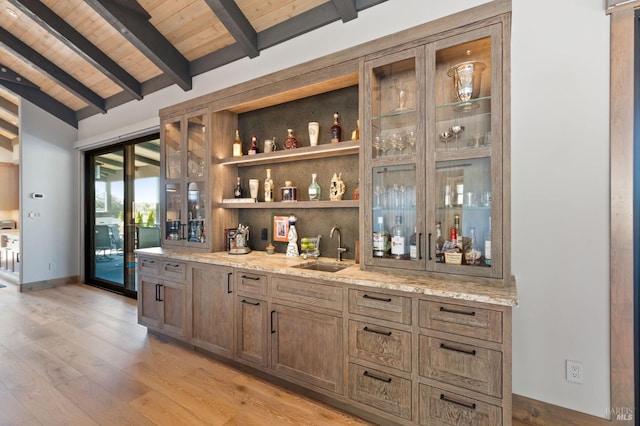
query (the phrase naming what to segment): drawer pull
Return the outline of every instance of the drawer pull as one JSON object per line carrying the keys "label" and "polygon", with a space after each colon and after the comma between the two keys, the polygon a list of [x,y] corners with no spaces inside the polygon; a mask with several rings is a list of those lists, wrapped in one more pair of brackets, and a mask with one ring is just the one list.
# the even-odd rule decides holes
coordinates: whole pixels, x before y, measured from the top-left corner
{"label": "drawer pull", "polygon": [[392,379],[390,378],[386,378],[380,377],[376,375],[372,374],[367,371],[364,371],[363,376],[364,376],[380,381],[388,383],[391,383]]}
{"label": "drawer pull", "polygon": [[163,284],[157,284],[157,294],[158,296],[157,301],[161,301],[159,302],[165,301],[162,298],[161,288],[163,287]]}
{"label": "drawer pull", "polygon": [[475,310],[470,312],[457,310],[453,309],[449,309],[441,306],[439,309],[441,313],[442,312],[455,314],[471,316],[475,316],[476,314]]}
{"label": "drawer pull", "polygon": [[476,350],[467,350],[451,347],[441,342],[440,347],[442,349],[463,353],[469,355],[475,356],[476,354]]}
{"label": "drawer pull", "polygon": [[144,264],[142,265],[150,264],[154,264],[155,262],[154,260],[150,260],[144,259],[142,263]]}
{"label": "drawer pull", "polygon": [[441,394],[440,397],[441,400],[450,403],[458,405],[468,409],[475,410],[476,408],[476,404],[474,403],[467,403],[455,400],[450,398],[443,394]]}
{"label": "drawer pull", "polygon": [[368,328],[366,325],[363,329],[363,331],[387,336],[391,336],[392,334],[392,332],[391,331],[385,332],[372,329]]}
{"label": "drawer pull", "polygon": [[242,298],[241,303],[252,305],[255,306],[259,306],[260,304],[260,302],[252,302],[245,300],[247,299],[243,299]]}
{"label": "drawer pull", "polygon": [[175,269],[180,267],[180,264],[171,264],[167,263],[166,266],[167,267]]}
{"label": "drawer pull", "polygon": [[256,281],[260,280],[260,277],[254,277],[243,275],[242,277],[243,279],[247,279]]}
{"label": "drawer pull", "polygon": [[364,293],[363,298],[368,299],[384,302],[390,302],[393,300],[390,298],[383,298],[367,295],[369,294],[365,294]]}
{"label": "drawer pull", "polygon": [[228,295],[230,293],[232,293],[231,284],[231,278],[233,274],[234,273],[230,272],[228,274],[227,291]]}

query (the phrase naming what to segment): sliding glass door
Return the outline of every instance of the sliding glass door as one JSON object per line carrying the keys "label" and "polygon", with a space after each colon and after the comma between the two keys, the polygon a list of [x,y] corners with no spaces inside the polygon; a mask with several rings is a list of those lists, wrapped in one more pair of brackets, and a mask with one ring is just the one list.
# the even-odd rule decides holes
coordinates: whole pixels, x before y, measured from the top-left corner
{"label": "sliding glass door", "polygon": [[86,209],[87,213],[85,245],[86,249],[85,262],[85,282],[130,296],[135,296],[137,291],[136,274],[136,258],[134,250],[139,247],[160,246],[160,229],[158,221],[159,202],[160,148],[158,134],[148,136],[86,153]]}

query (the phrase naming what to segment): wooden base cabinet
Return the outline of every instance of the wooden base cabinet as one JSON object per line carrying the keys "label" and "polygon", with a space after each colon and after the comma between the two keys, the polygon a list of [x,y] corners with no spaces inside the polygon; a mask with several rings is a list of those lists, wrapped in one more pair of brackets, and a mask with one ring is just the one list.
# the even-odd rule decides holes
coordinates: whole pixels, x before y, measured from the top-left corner
{"label": "wooden base cabinet", "polygon": [[192,342],[197,346],[202,347],[212,352],[229,358],[233,357],[234,341],[234,295],[233,268],[218,266],[193,265],[191,273],[192,278],[191,293]]}
{"label": "wooden base cabinet", "polygon": [[[165,332],[173,337],[184,338],[187,330],[186,307],[186,266],[183,262],[163,261],[151,258],[141,257],[139,261],[141,270],[139,277],[138,306],[138,322],[156,330]],[[170,277],[177,280],[168,280],[164,277]]]}

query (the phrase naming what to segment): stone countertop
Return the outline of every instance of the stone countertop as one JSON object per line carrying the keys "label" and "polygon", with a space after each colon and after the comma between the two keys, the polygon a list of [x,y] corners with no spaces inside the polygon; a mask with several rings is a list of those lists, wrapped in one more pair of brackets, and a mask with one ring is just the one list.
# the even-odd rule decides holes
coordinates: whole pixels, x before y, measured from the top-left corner
{"label": "stone countertop", "polygon": [[[505,285],[500,281],[498,286],[485,282],[474,282],[471,277],[439,278],[406,274],[396,271],[392,273],[362,270],[352,259],[340,262],[350,266],[337,272],[326,272],[293,268],[293,266],[313,261],[312,258],[305,260],[300,257],[288,257],[283,254],[268,254],[262,251],[256,251],[243,255],[232,255],[226,252],[202,253],[161,248],[138,249],[135,253],[185,261],[190,261],[287,275],[305,278],[318,278],[335,282],[375,288],[399,291],[471,301],[508,306],[518,306],[518,297],[514,278]],[[335,259],[322,257],[318,261],[325,263],[338,263]]]}

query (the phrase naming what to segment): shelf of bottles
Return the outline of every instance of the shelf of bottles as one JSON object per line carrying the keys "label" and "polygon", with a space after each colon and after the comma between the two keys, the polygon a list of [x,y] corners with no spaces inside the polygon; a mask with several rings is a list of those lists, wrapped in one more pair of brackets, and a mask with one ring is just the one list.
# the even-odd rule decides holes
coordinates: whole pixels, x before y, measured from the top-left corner
{"label": "shelf of bottles", "polygon": [[398,166],[373,167],[373,193],[372,211],[373,235],[373,257],[400,260],[411,260],[417,258],[417,251],[415,234],[416,224],[416,165],[398,165]]}
{"label": "shelf of bottles", "polygon": [[169,242],[182,242],[202,244],[206,242],[206,237],[207,173],[207,154],[205,115],[199,114],[180,120],[167,123],[163,127],[165,164],[165,195],[164,199],[165,225],[164,239]]}
{"label": "shelf of bottles", "polygon": [[436,268],[465,268],[465,273],[482,275],[490,274],[492,237],[491,233],[492,207],[492,153],[491,40],[487,37],[447,47],[436,52],[436,80],[446,82],[435,89],[435,134],[433,138],[435,147],[435,239],[434,243]]}

